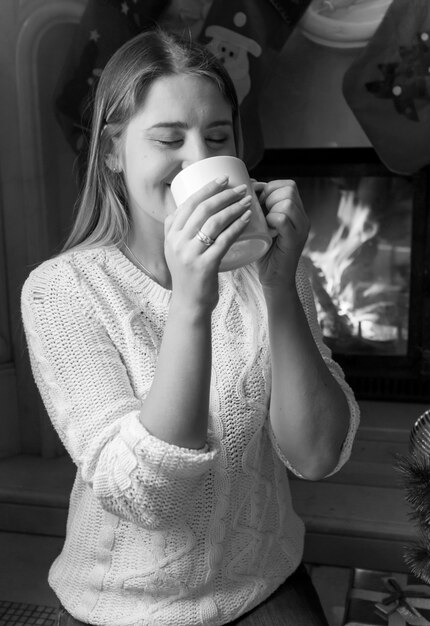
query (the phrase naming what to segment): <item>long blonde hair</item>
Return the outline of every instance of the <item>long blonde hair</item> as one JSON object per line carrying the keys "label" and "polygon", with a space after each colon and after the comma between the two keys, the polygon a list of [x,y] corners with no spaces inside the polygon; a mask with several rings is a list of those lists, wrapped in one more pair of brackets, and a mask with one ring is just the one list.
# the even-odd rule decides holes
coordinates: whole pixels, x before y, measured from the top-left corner
{"label": "long blonde hair", "polygon": [[87,170],[82,191],[77,203],[77,212],[72,230],[64,246],[63,251],[71,248],[118,244],[126,239],[129,228],[129,214],[127,204],[127,195],[122,173],[112,171],[107,164],[108,156],[112,152],[114,140],[120,138],[130,120],[143,104],[145,97],[154,81],[163,76],[186,74],[201,76],[215,82],[221,93],[231,105],[237,155],[242,153],[242,142],[237,95],[232,81],[222,64],[203,46],[157,29],[140,34],[123,45],[110,59],[102,72],[95,96]]}

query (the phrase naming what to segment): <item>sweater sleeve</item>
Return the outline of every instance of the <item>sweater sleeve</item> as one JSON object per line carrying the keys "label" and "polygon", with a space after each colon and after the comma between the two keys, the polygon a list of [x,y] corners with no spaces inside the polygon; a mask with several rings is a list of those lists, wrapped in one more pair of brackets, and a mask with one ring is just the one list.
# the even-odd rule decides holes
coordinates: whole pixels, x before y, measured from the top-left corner
{"label": "sweater sleeve", "polygon": [[81,471],[83,479],[91,485],[102,507],[108,511],[148,529],[163,528],[184,516],[189,508],[189,504],[205,475],[213,465],[216,451],[210,441],[203,450],[191,450],[171,445],[151,435],[140,422],[141,399],[134,394],[127,371],[120,354],[103,326],[93,313],[89,298],[84,296],[77,270],[61,258],[45,264],[31,273],[22,290],[22,316],[34,378],[50,418],[72,459]]}
{"label": "sweater sleeve", "polygon": [[[330,476],[338,471],[346,462],[350,458],[353,442],[359,425],[360,417],[360,411],[353,392],[347,383],[343,372],[341,368],[332,358],[330,350],[323,340],[322,332],[318,323],[317,314],[313,294],[307,274],[305,269],[303,259],[299,264],[296,279],[297,291],[305,313],[315,342],[329,370],[342,389],[346,397],[349,408],[349,427],[342,447],[337,465],[328,476]],[[282,461],[293,473],[301,478],[304,478],[290,463],[281,450],[271,427],[269,423],[269,431],[272,442],[279,457]]]}

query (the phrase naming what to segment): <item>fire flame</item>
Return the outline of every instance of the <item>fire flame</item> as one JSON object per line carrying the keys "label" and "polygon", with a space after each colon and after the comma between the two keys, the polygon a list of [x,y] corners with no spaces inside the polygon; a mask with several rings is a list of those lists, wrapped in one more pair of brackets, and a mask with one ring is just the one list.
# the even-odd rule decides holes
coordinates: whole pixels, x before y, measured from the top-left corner
{"label": "fire flame", "polygon": [[[335,319],[332,323],[336,326],[340,325],[349,327],[350,333],[357,334],[360,322],[359,318],[364,311],[355,310],[355,289],[351,280],[345,284],[343,278],[345,271],[354,261],[357,251],[378,233],[378,224],[370,218],[371,211],[370,207],[356,200],[354,191],[346,190],[341,192],[337,215],[339,225],[333,234],[325,250],[313,250],[310,246],[312,239],[309,240],[304,253],[318,270],[319,279],[321,283],[319,287],[319,293],[324,292],[325,302],[329,302],[332,316],[336,310]],[[320,322],[323,315],[327,315],[327,310],[322,311],[321,298],[319,298],[319,312]],[[365,314],[368,321],[370,316],[375,319],[368,309]]]}
{"label": "fire flame", "polygon": [[342,191],[337,214],[339,225],[332,237],[325,251],[309,251],[308,255],[324,274],[326,280],[329,293],[339,298],[341,294],[341,285],[343,272],[350,266],[354,259],[354,253],[367,241],[376,235],[379,226],[369,219],[370,211],[368,206],[354,202],[354,191]]}

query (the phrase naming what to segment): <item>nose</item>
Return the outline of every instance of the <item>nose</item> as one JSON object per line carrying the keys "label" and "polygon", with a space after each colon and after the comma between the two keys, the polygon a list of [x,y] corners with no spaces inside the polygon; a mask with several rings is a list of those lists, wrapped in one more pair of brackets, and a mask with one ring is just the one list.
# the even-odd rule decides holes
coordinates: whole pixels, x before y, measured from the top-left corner
{"label": "nose", "polygon": [[197,137],[189,138],[183,147],[182,164],[182,169],[194,163],[212,155],[204,137]]}

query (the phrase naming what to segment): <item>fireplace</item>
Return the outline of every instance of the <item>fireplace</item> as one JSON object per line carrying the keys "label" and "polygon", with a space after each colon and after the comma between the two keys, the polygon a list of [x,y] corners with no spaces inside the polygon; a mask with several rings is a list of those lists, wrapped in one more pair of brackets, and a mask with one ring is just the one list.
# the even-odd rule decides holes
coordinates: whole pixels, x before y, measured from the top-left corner
{"label": "fireplace", "polygon": [[430,167],[413,176],[399,176],[385,167],[371,148],[304,150],[267,150],[263,159],[251,174],[258,179],[293,178],[297,183],[311,222],[311,230],[304,252],[305,260],[313,289],[319,322],[326,342],[345,371],[346,377],[360,399],[371,399],[426,402],[430,399],[430,242]]}

